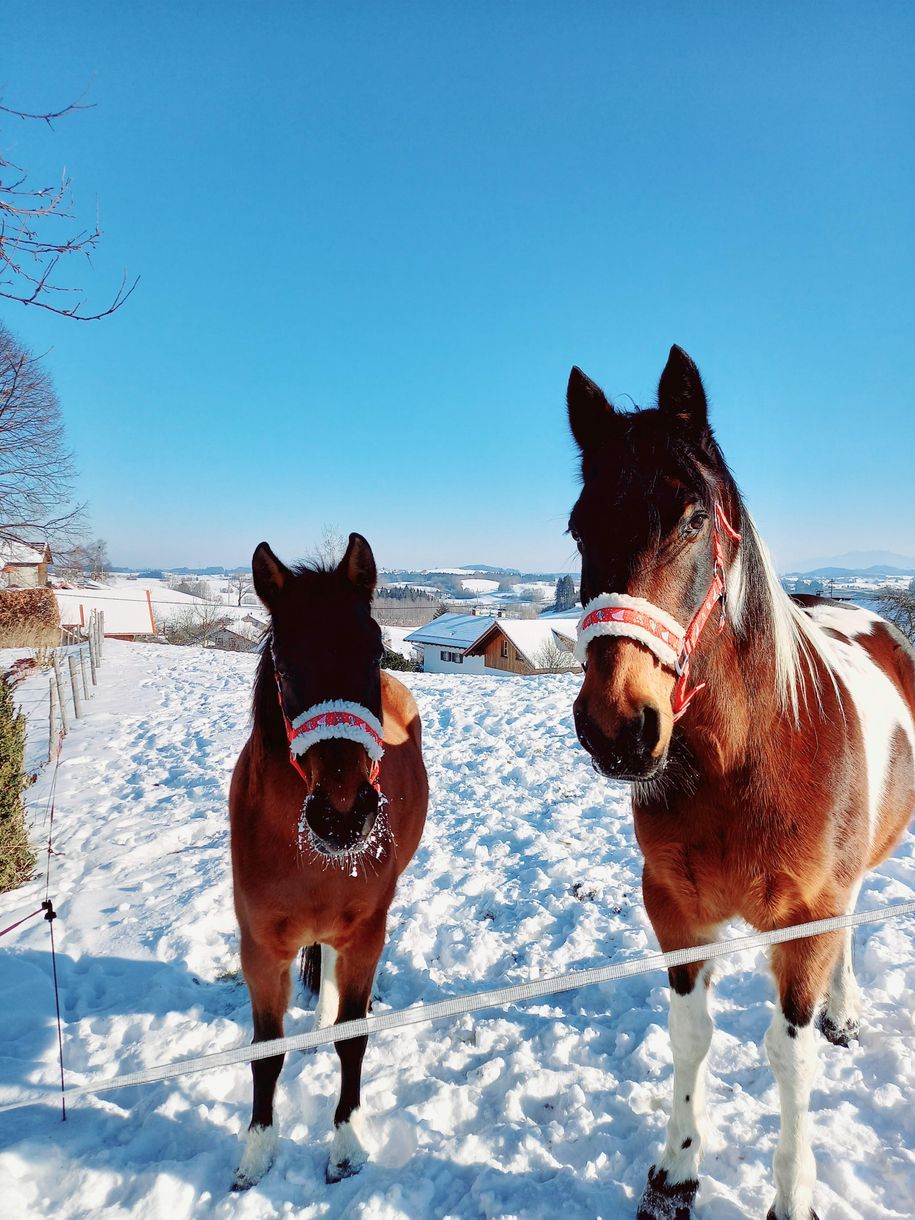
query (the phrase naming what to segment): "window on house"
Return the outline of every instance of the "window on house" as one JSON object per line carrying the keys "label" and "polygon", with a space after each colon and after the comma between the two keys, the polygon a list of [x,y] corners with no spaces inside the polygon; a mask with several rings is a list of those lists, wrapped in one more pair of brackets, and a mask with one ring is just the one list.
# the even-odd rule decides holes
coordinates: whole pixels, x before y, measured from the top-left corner
{"label": "window on house", "polygon": [[463,664],[463,654],[458,652],[441,650],[441,660],[451,663],[458,664]]}
{"label": "window on house", "polygon": [[508,645],[507,640],[503,639],[501,644],[500,655],[502,658],[507,659],[508,657]]}

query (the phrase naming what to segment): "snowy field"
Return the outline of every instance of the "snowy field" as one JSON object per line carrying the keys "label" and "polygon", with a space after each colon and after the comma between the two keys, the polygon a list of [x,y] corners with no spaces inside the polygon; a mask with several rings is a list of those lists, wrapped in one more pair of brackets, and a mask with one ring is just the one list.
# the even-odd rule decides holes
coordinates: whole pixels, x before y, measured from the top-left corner
{"label": "snowy field", "polygon": [[[0,1116],[0,1218],[256,1219],[269,1217],[464,1218],[629,1218],[662,1138],[672,1073],[666,1030],[666,976],[656,973],[526,1006],[379,1036],[366,1052],[363,1098],[375,1158],[359,1176],[330,1187],[323,1180],[339,1077],[332,1049],[287,1057],[277,1096],[281,1139],[278,1161],[259,1186],[241,1196],[227,1193],[251,1105],[248,1067],[225,1069],[78,1101],[63,1125],[56,1102]],[[97,693],[66,741],[58,783],[52,879],[69,1084],[235,1046],[251,1039],[247,994],[238,972],[238,937],[231,903],[226,804],[229,773],[247,730],[252,656],[108,642]],[[564,674],[515,680],[407,674],[423,716],[432,801],[426,836],[392,906],[389,941],[375,985],[375,1012],[647,952],[656,947],[639,900],[639,866],[626,791],[596,777],[574,739],[569,710],[578,679]],[[812,1100],[821,1220],[909,1220],[915,1213],[915,927],[911,922],[873,926],[859,931],[856,958],[865,1001],[861,1043],[848,1051],[821,1044],[821,1064]],[[746,953],[723,964],[716,990],[709,1101],[712,1131],[698,1213],[705,1220],[763,1216],[771,1200],[770,1169],[777,1131],[777,1097],[761,1044],[773,1007],[763,959]],[[0,942],[0,1102],[55,1083],[57,1064],[47,927],[35,919]],[[861,907],[915,898],[915,837],[910,833],[895,855],[863,888]],[[45,893],[38,881],[0,899],[0,927],[36,907]],[[41,838],[50,776],[45,770],[29,793],[36,840]],[[286,1032],[308,1029],[310,1004],[296,988]],[[36,675],[18,690],[36,718],[47,679]],[[35,766],[47,744],[46,722],[36,720],[28,743]]]}

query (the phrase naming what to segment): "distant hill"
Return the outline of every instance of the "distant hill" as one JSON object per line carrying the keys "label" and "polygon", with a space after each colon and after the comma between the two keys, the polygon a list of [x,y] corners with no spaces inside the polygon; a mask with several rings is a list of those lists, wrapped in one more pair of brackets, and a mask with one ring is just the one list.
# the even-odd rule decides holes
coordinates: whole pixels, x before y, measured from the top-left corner
{"label": "distant hill", "polygon": [[476,573],[488,572],[509,575],[520,575],[520,571],[515,568],[506,568],[495,565],[483,564],[468,564],[460,566],[469,572]]}
{"label": "distant hill", "polygon": [[899,568],[886,565],[875,565],[865,569],[854,569],[830,566],[811,569],[806,571],[786,573],[786,575],[824,578],[843,580],[859,577],[906,576],[915,576],[915,566],[908,568]]}
{"label": "distant hill", "polygon": [[785,569],[785,574],[820,575],[898,575],[915,574],[915,557],[884,550],[867,550],[805,560]]}

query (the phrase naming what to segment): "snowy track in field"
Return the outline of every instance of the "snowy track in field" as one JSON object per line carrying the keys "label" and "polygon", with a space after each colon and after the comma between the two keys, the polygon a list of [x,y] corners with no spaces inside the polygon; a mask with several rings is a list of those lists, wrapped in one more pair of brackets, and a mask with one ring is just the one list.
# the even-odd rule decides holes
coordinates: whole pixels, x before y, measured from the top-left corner
{"label": "snowy track in field", "polygon": [[[277,1093],[281,1140],[277,1163],[258,1187],[240,1197],[226,1194],[251,1106],[249,1069],[228,1069],[82,1101],[63,1126],[53,1105],[0,1115],[0,1217],[139,1217],[144,1218],[335,1216],[417,1220],[426,1217],[629,1217],[662,1137],[670,1085],[665,976],[650,975],[528,1006],[380,1036],[367,1049],[362,1097],[376,1151],[362,1175],[329,1188],[323,1180],[339,1074],[333,1050],[288,1057]],[[59,779],[52,877],[69,1083],[237,1045],[251,1037],[247,993],[240,978],[229,872],[226,797],[232,763],[245,738],[253,657],[109,642],[96,696],[66,741]],[[426,835],[392,906],[389,939],[375,985],[376,1012],[654,949],[639,897],[639,862],[625,790],[596,778],[574,739],[569,712],[577,680],[568,676],[511,679],[405,675],[419,702],[433,798]],[[812,1104],[821,1220],[910,1218],[915,1194],[915,927],[909,922],[864,929],[858,935],[856,961],[865,999],[862,1043],[848,1052],[823,1045]],[[745,955],[723,964],[716,990],[709,1101],[712,1131],[698,1215],[713,1220],[764,1214],[771,1200],[770,1169],[778,1124],[776,1091],[760,1045],[771,1014],[771,987],[762,960]],[[0,1101],[54,1083],[57,1067],[47,930],[37,919],[0,943]],[[915,837],[910,833],[892,860],[866,881],[860,907],[915,897]],[[0,926],[39,905],[42,883],[0,898]],[[44,772],[28,795],[39,838],[50,776]],[[310,1006],[296,987],[286,1031],[306,1029]],[[18,688],[24,704],[37,699],[47,680],[34,678]],[[32,762],[47,739],[37,721],[28,740]]]}

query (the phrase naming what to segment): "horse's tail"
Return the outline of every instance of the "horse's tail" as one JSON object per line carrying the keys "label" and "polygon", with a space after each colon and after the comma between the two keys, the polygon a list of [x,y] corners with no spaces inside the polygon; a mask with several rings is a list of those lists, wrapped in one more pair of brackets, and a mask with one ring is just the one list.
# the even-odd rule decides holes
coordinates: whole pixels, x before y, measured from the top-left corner
{"label": "horse's tail", "polygon": [[300,977],[305,989],[313,995],[317,995],[320,989],[321,977],[321,946],[317,943],[302,948],[300,959]]}

